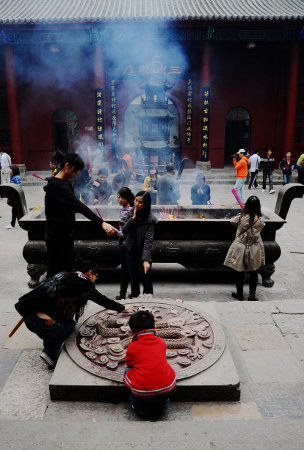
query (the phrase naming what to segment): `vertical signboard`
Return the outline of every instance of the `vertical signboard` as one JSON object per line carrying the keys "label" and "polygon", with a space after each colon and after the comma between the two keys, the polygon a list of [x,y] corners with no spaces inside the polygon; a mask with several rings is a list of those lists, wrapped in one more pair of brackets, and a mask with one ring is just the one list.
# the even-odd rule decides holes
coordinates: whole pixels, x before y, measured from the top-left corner
{"label": "vertical signboard", "polygon": [[186,93],[186,121],[185,126],[186,124],[185,143],[187,145],[191,145],[192,143],[193,127],[193,79],[189,77],[187,78]]}
{"label": "vertical signboard", "polygon": [[104,157],[105,136],[104,129],[105,131],[104,122],[104,100],[103,89],[100,88],[95,90],[95,94],[96,114],[96,137],[97,145],[101,150]]}
{"label": "vertical signboard", "polygon": [[201,136],[201,161],[209,161],[209,141],[210,119],[209,121],[210,113],[210,87],[202,87],[202,113]]}

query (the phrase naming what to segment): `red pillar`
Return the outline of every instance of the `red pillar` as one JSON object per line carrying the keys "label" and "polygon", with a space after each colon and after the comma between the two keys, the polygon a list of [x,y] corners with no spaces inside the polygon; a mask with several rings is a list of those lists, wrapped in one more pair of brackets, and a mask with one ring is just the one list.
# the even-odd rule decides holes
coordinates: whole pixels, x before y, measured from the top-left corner
{"label": "red pillar", "polygon": [[21,142],[20,137],[18,106],[17,94],[15,66],[14,55],[12,46],[7,45],[5,48],[5,58],[6,74],[7,92],[8,102],[9,116],[10,130],[11,152],[12,162],[15,164],[22,164]]}
{"label": "red pillar", "polygon": [[284,141],[284,154],[288,150],[293,150],[294,141],[295,123],[296,114],[297,98],[298,81],[299,71],[299,52],[300,54],[299,42],[294,42],[292,48],[291,52],[290,69],[289,78],[287,103],[286,112],[286,123]]}

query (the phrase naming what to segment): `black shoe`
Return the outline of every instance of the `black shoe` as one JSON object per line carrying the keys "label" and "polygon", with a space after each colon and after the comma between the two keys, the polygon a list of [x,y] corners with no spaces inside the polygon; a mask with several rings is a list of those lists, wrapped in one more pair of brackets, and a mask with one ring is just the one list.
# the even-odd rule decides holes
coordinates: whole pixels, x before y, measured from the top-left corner
{"label": "black shoe", "polygon": [[232,297],[233,297],[238,300],[242,301],[243,299],[243,295],[236,293],[232,293]]}
{"label": "black shoe", "polygon": [[117,300],[125,300],[126,298],[126,294],[122,295],[124,294],[119,294],[121,295],[118,295],[114,298]]}
{"label": "black shoe", "polygon": [[258,299],[254,296],[249,295],[248,300],[249,301],[258,301]]}

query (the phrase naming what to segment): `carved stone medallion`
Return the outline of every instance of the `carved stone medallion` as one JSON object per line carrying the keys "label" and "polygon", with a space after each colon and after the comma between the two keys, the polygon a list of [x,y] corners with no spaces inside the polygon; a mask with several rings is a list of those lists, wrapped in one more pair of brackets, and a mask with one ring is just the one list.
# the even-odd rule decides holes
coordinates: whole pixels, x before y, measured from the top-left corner
{"label": "carved stone medallion", "polygon": [[154,316],[157,336],[163,338],[167,346],[167,360],[175,371],[177,379],[188,378],[208,368],[219,359],[225,349],[225,337],[219,324],[208,313],[203,313],[184,303],[182,304],[172,300],[154,300],[135,301],[131,303],[124,302],[130,309],[121,313],[109,310],[102,310],[83,321],[66,342],[66,348],[71,358],[81,367],[91,373],[112,380],[122,382],[124,372],[126,368],[125,361],[126,350],[132,339],[132,334],[128,325],[130,315],[141,309],[150,311]]}

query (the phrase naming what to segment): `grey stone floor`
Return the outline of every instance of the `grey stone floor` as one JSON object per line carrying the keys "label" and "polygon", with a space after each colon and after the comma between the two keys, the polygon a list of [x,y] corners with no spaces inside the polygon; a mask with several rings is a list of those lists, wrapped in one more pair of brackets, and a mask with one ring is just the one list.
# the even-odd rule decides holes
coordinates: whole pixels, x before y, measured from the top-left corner
{"label": "grey stone floor", "polygon": [[[108,404],[89,402],[50,402],[47,384],[52,374],[43,364],[38,356],[41,348],[40,340],[22,326],[12,339],[8,339],[8,333],[19,319],[14,307],[17,298],[27,291],[28,277],[21,250],[28,237],[22,229],[7,230],[3,227],[9,223],[11,211],[4,198],[0,203],[0,235],[1,251],[0,298],[0,449],[119,449],[243,449],[298,449],[304,449],[304,207],[304,199],[294,199],[284,227],[276,233],[282,254],[276,265],[273,288],[268,289],[259,285],[257,293],[260,301],[254,303],[231,301],[232,284],[225,281],[212,282],[199,271],[189,271],[177,265],[154,265],[153,270],[155,296],[162,297],[180,298],[185,301],[212,302],[219,314],[229,348],[241,380],[241,401],[237,403],[230,402],[208,403],[173,403],[162,419],[154,422],[137,418],[126,403]],[[234,204],[230,186],[216,185],[212,189],[213,204]],[[118,293],[119,272],[115,270],[111,276],[99,283],[98,288],[111,298]],[[43,204],[43,191],[41,186],[25,186],[28,208]],[[259,196],[263,205],[274,209],[277,193],[270,195],[258,189],[250,192]],[[189,186],[184,187],[182,199],[185,204],[189,196]]]}

